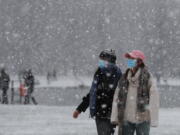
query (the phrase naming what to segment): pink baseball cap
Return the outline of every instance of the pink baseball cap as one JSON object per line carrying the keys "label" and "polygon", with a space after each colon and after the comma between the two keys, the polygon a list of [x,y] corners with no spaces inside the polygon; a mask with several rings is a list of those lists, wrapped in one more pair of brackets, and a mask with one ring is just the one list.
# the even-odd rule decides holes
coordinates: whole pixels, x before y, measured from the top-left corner
{"label": "pink baseball cap", "polygon": [[139,50],[133,50],[132,52],[128,53],[127,52],[124,56],[127,58],[141,59],[143,62],[145,60],[145,56],[143,52]]}

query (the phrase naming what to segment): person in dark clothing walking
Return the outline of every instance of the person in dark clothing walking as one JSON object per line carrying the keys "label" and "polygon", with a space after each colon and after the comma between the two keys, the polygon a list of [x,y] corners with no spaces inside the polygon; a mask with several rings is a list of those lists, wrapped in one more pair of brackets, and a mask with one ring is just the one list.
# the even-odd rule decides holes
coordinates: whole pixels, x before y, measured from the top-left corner
{"label": "person in dark clothing walking", "polygon": [[94,79],[89,93],[84,97],[82,102],[76,109],[73,114],[73,118],[77,118],[81,112],[85,112],[88,107],[90,108],[90,116],[95,119],[97,128],[98,135],[113,135],[114,133],[114,125],[111,124],[110,119],[112,107],[113,97],[118,81],[120,78],[122,74],[120,68],[117,67],[116,62],[116,58],[115,51],[111,50],[105,50],[100,53],[99,58],[100,58],[99,62],[99,66],[97,70],[94,75]]}
{"label": "person in dark clothing walking", "polygon": [[31,68],[25,75],[24,77],[25,85],[27,88],[27,93],[25,97],[25,101],[24,104],[29,104],[31,99],[32,101],[36,106],[37,104],[37,103],[33,95],[32,95],[34,91],[34,79],[35,81],[34,76],[32,73]]}
{"label": "person in dark clothing walking", "polygon": [[2,68],[1,71],[0,81],[0,85],[2,90],[2,104],[8,104],[8,97],[7,93],[9,88],[10,78],[8,74],[6,73],[5,68]]}

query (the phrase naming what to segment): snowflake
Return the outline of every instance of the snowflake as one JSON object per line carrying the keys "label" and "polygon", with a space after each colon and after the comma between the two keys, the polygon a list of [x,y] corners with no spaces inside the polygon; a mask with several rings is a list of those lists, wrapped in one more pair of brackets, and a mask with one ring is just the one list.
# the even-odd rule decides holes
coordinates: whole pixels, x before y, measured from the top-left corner
{"label": "snowflake", "polygon": [[108,105],[104,104],[100,106],[103,108],[106,108],[107,106]]}
{"label": "snowflake", "polygon": [[113,84],[110,84],[109,87],[110,88],[112,89],[114,86]]}

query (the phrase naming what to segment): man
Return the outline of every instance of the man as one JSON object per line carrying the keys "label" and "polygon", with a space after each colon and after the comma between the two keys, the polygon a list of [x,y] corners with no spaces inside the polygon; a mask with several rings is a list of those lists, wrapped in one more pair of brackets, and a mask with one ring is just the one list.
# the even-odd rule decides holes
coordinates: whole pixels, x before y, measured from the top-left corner
{"label": "man", "polygon": [[7,93],[9,88],[10,78],[8,74],[6,73],[5,68],[2,68],[1,70],[0,83],[2,91],[2,104],[8,104],[8,97]]}
{"label": "man", "polygon": [[34,77],[30,68],[29,70],[25,75],[24,77],[25,81],[25,85],[27,88],[27,95],[25,97],[25,104],[29,104],[30,102],[31,99],[32,101],[36,106],[37,104],[37,103],[33,95],[32,95],[34,91]]}
{"label": "man", "polygon": [[85,112],[88,107],[90,107],[90,117],[95,118],[97,129],[98,135],[112,135],[114,132],[114,126],[111,124],[110,119],[112,107],[113,96],[119,79],[120,79],[121,75],[121,71],[116,65],[116,58],[115,51],[111,50],[106,50],[101,52],[99,56],[100,60],[99,61],[99,66],[96,72],[95,73],[93,82],[89,93],[84,97],[82,102],[77,108],[73,114],[73,118],[77,118],[81,112]]}
{"label": "man", "polygon": [[136,135],[149,135],[150,129],[150,124],[153,128],[158,126],[158,119],[159,101],[159,97],[155,82],[154,83],[153,78],[149,71],[145,65],[144,61],[145,57],[144,53],[138,50],[134,50],[134,51],[124,54],[127,59],[127,64],[128,68],[126,72],[122,77],[119,82],[118,87],[116,90],[113,101],[113,106],[111,118],[111,122],[119,125],[119,134],[117,135],[134,135],[134,134],[136,130]]}

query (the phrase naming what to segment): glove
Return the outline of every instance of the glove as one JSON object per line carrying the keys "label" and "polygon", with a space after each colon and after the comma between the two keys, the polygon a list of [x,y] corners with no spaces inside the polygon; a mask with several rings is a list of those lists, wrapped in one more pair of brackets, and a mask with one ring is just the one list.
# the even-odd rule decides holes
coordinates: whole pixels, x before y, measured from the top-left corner
{"label": "glove", "polygon": [[78,110],[75,110],[73,114],[73,118],[75,119],[78,118],[78,117],[80,113]]}

